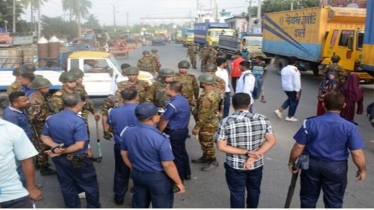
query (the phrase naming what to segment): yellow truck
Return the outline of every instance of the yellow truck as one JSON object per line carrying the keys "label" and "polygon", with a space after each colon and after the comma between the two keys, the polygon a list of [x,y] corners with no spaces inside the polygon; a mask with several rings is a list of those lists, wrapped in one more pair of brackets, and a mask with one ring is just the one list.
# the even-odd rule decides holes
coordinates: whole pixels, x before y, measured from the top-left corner
{"label": "yellow truck", "polygon": [[331,63],[330,57],[334,54],[339,55],[341,59],[339,63],[347,73],[355,70],[362,77],[366,77],[371,76],[366,72],[359,72],[359,68],[362,57],[362,52],[365,24],[366,10],[358,8],[350,8],[323,6],[289,11],[285,11],[265,14],[263,21],[263,42],[262,51],[269,57],[275,57],[275,68],[280,72],[283,67],[287,65],[287,57],[291,56],[295,56],[299,58],[298,68],[302,71],[312,70],[315,75],[318,75],[320,70]]}
{"label": "yellow truck", "polygon": [[369,74],[368,78],[363,76],[364,75],[360,75],[360,78],[364,80],[368,83],[373,82],[374,72],[374,60],[373,58],[374,52],[374,2],[373,0],[367,2],[367,12],[366,23],[364,40],[363,45],[363,56],[359,70],[360,70]]}

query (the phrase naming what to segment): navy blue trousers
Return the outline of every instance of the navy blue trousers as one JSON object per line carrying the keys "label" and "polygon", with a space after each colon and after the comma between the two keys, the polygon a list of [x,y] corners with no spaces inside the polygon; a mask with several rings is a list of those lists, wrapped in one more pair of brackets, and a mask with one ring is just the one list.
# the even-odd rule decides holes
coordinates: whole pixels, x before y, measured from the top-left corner
{"label": "navy blue trousers", "polygon": [[61,189],[66,209],[67,208],[81,208],[81,202],[78,196],[78,193],[83,192],[86,194],[87,208],[100,208],[101,205],[99,199],[99,186],[97,180],[96,172],[93,164],[91,160],[86,157],[83,162],[82,167],[77,169],[73,168],[72,163],[63,156],[58,156],[52,158],[56,168],[58,180],[60,184]]}
{"label": "navy blue trousers", "polygon": [[226,92],[225,95],[224,103],[223,114],[223,118],[227,117],[229,114],[230,106],[231,96],[231,92]]}
{"label": "navy blue trousers", "polygon": [[189,158],[188,154],[186,150],[186,144],[185,144],[188,134],[188,128],[184,128],[186,129],[174,130],[167,129],[166,128],[165,133],[169,135],[171,145],[173,154],[175,159],[174,158],[174,162],[177,168],[180,177],[182,181],[186,176],[191,175],[191,171],[189,163]]}
{"label": "navy blue trousers", "polygon": [[[228,187],[230,191],[230,208],[257,208],[261,191],[260,189],[261,185],[263,167],[262,166],[256,169],[252,170],[238,170],[231,167],[225,162],[224,166],[226,170],[226,180]],[[245,201],[245,190],[247,190],[247,198]]]}
{"label": "navy blue trousers", "polygon": [[300,192],[301,208],[316,208],[316,204],[318,200],[320,194],[321,188],[323,192],[323,197],[325,208],[342,208],[344,195],[347,184],[347,169],[348,171],[347,161],[334,162],[330,161],[319,160],[314,158],[310,158],[310,164],[308,170],[302,170],[300,177],[300,181],[301,187]]}
{"label": "navy blue trousers", "polygon": [[133,169],[132,173],[132,177],[134,184],[134,194],[132,200],[132,208],[149,208],[151,201],[153,208],[172,208],[173,206],[174,196],[172,188],[173,186],[172,180],[163,172],[144,172]]}
{"label": "navy blue trousers", "polygon": [[288,113],[288,117],[293,117],[295,115],[297,107],[300,99],[299,97],[299,100],[296,100],[296,91],[285,91],[286,94],[288,98],[282,105],[281,107],[284,109],[287,109],[289,107]]}
{"label": "navy blue trousers", "polygon": [[121,154],[121,144],[115,142],[114,147],[115,168],[113,186],[114,198],[116,202],[123,202],[125,195],[128,190],[128,186],[130,174],[130,170],[126,165],[123,160]]}

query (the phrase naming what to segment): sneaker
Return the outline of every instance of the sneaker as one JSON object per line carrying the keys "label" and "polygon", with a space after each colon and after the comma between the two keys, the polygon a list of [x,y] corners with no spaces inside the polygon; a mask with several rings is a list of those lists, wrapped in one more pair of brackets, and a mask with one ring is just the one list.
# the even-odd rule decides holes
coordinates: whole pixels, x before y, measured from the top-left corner
{"label": "sneaker", "polygon": [[299,120],[293,117],[289,117],[291,118],[287,117],[286,116],[285,121],[294,122],[298,121]]}
{"label": "sneaker", "polygon": [[80,199],[85,199],[86,197],[86,196],[85,192],[81,192],[83,193],[79,193],[78,195]]}
{"label": "sneaker", "polygon": [[274,111],[274,113],[278,118],[282,119],[282,114],[278,109]]}

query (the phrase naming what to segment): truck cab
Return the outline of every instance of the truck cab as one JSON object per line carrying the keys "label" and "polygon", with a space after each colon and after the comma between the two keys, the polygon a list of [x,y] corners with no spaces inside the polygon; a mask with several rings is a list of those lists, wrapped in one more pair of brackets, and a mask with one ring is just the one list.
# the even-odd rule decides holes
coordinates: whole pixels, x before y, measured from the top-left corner
{"label": "truck cab", "polygon": [[258,56],[266,57],[262,51],[262,36],[258,35],[260,36],[245,36],[241,39],[239,47],[239,49],[241,52],[245,49],[248,53],[248,58],[246,59],[252,58]]}
{"label": "truck cab", "polygon": [[208,29],[206,38],[206,42],[208,45],[209,46],[218,46],[219,42],[219,36],[222,35],[232,36],[236,36],[236,32],[234,29],[220,28],[210,28],[212,29]]}

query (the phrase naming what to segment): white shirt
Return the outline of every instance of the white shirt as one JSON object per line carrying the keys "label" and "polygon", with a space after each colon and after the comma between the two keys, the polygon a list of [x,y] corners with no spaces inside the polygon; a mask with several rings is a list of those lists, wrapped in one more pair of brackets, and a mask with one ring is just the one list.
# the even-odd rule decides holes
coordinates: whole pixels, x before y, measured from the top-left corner
{"label": "white shirt", "polygon": [[254,91],[255,82],[255,78],[251,71],[252,70],[247,70],[243,72],[242,73],[240,77],[237,81],[236,89],[236,93],[246,93],[250,95],[251,99],[251,104],[255,103],[254,102],[252,95],[253,89]]}
{"label": "white shirt", "polygon": [[282,83],[282,87],[284,91],[300,91],[301,89],[301,80],[300,73],[296,66],[290,65],[288,65],[282,69],[281,72]]}
{"label": "white shirt", "polygon": [[225,82],[225,92],[231,92],[231,90],[229,86],[229,77],[228,73],[226,69],[223,69],[219,67],[217,67],[217,71],[215,73],[216,76],[224,80]]}
{"label": "white shirt", "polygon": [[35,156],[39,153],[37,151],[22,129],[12,123],[6,121],[0,118],[0,175],[0,191],[1,189],[0,198],[0,202],[4,202],[20,198],[29,195],[28,191],[23,187],[18,174],[16,170],[16,160],[21,161]]}
{"label": "white shirt", "polygon": [[115,95],[116,92],[118,87],[117,84],[122,81],[128,81],[128,77],[126,76],[121,75],[123,74],[119,74],[115,75],[112,79],[110,88],[109,93],[109,94],[114,95]]}

